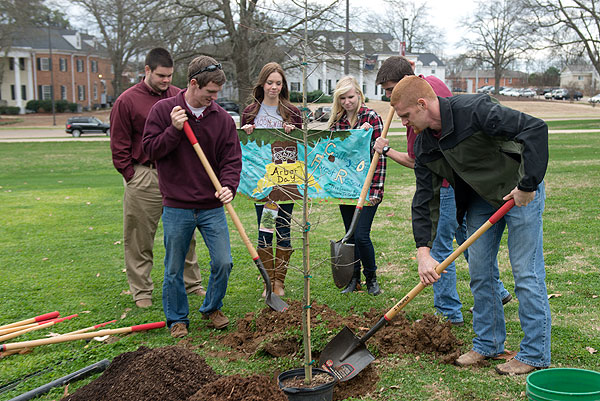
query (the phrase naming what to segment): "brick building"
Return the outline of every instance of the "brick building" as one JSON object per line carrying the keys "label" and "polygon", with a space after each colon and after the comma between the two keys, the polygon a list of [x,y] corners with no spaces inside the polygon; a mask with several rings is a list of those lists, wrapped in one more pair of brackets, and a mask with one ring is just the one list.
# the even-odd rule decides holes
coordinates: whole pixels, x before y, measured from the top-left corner
{"label": "brick building", "polygon": [[95,37],[72,30],[52,28],[43,28],[31,27],[15,33],[10,47],[6,55],[7,59],[2,70],[2,84],[0,88],[0,103],[19,107],[24,114],[27,101],[34,99],[39,100],[50,99],[53,92],[55,101],[62,99],[79,104],[83,110],[106,105],[112,101],[114,94],[111,82],[114,76],[112,65],[105,48]]}

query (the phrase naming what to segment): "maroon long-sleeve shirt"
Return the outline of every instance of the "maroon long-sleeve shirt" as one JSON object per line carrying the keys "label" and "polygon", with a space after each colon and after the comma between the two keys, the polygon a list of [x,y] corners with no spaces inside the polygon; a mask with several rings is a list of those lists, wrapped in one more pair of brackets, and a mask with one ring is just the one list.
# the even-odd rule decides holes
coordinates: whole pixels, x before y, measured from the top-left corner
{"label": "maroon long-sleeve shirt", "polygon": [[156,162],[159,179],[159,184],[164,206],[188,209],[210,209],[221,207],[222,203],[215,196],[215,189],[195,151],[182,130],[177,130],[172,124],[170,114],[173,108],[178,105],[187,111],[188,121],[200,145],[222,186],[227,187],[235,194],[239,183],[242,165],[240,143],[233,118],[214,101],[205,109],[202,116],[198,119],[188,110],[184,97],[186,90],[182,90],[176,96],[157,102],[151,110],[146,121],[143,137],[143,149],[150,159]]}
{"label": "maroon long-sleeve shirt", "polygon": [[114,105],[110,115],[110,126],[111,134],[110,143],[114,167],[122,174],[127,182],[134,176],[134,164],[143,164],[149,160],[142,148],[142,135],[147,116],[150,110],[159,100],[174,96],[181,90],[173,85],[161,94],[155,92],[142,81],[128,89],[119,96]]}

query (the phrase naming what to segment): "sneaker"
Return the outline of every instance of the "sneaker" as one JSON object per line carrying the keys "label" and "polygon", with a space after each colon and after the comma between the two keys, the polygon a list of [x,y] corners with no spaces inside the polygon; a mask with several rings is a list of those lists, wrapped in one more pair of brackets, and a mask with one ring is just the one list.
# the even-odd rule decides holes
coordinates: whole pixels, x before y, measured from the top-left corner
{"label": "sneaker", "polygon": [[227,327],[229,323],[229,319],[219,310],[214,311],[209,313],[203,313],[203,318],[211,321],[207,325],[207,327],[216,329],[221,330]]}
{"label": "sneaker", "polygon": [[136,299],[135,303],[138,308],[148,308],[152,306],[152,300],[148,298],[143,299],[137,300]]}
{"label": "sneaker", "polygon": [[206,296],[206,292],[204,288],[202,287],[199,288],[190,292],[189,294],[191,294],[203,297]]}
{"label": "sneaker", "polygon": [[474,365],[488,358],[488,357],[485,356],[473,350],[471,350],[466,353],[460,356],[456,361],[456,365],[463,367]]}
{"label": "sneaker", "polygon": [[188,335],[188,331],[187,327],[185,323],[180,322],[178,323],[174,323],[171,327],[170,329],[171,337],[176,338],[180,338],[184,337]]}
{"label": "sneaker", "polygon": [[496,366],[495,371],[501,375],[518,375],[527,374],[531,372],[536,369],[536,367],[526,364],[517,360],[513,358],[509,361],[505,363]]}

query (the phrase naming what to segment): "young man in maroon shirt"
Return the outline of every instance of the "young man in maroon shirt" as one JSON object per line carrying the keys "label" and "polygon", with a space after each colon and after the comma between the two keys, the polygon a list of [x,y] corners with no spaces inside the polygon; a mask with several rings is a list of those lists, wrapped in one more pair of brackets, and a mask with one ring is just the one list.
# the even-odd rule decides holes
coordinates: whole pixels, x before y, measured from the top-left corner
{"label": "young man in maroon shirt", "polygon": [[[233,265],[232,261],[228,228],[223,205],[232,201],[239,183],[241,168],[241,149],[234,121],[229,114],[216,103],[217,96],[226,79],[221,67],[212,57],[200,56],[192,60],[188,68],[188,87],[173,97],[159,101],[151,110],[144,129],[143,147],[150,159],[156,162],[163,201],[163,218],[165,254],[165,275],[163,285],[163,307],[172,337],[182,337],[188,334],[189,308],[182,277],[185,255],[196,228],[200,231],[210,254],[210,275],[205,298],[200,310],[204,318],[210,320],[209,327],[220,329],[227,327],[229,320],[221,311],[230,273]],[[187,120],[223,188],[217,192],[196,153],[183,132],[183,124]]]}
{"label": "young man in maroon shirt", "polygon": [[[110,116],[111,128],[111,148],[114,167],[123,175],[124,183],[123,218],[124,232],[124,252],[127,276],[133,299],[138,307],[144,308],[152,306],[151,296],[154,286],[150,275],[153,267],[153,248],[155,235],[162,211],[162,199],[159,188],[157,171],[142,149],[142,134],[148,113],[153,105],[160,100],[173,96],[179,92],[179,88],[170,85],[173,72],[173,61],[168,51],[162,48],[154,48],[147,54],[145,62],[145,75],[144,79],[121,94],[115,103]],[[187,292],[203,296],[205,292],[201,285],[201,277],[195,254],[195,239],[193,239],[187,256],[184,277]]]}

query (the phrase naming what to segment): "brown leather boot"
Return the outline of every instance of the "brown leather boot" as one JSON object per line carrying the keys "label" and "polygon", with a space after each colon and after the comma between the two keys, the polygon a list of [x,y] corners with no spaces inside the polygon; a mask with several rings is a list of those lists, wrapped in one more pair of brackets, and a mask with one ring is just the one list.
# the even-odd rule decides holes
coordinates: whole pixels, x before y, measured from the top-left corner
{"label": "brown leather boot", "polygon": [[[271,282],[271,285],[273,285],[274,279],[274,270],[273,249],[270,247],[266,248],[258,247],[257,252]],[[262,295],[263,298],[266,297],[266,283]]]}
{"label": "brown leather boot", "polygon": [[275,275],[273,285],[273,292],[280,297],[285,295],[284,290],[284,283],[287,272],[289,261],[292,254],[294,250],[291,248],[286,248],[276,247],[275,268]]}

